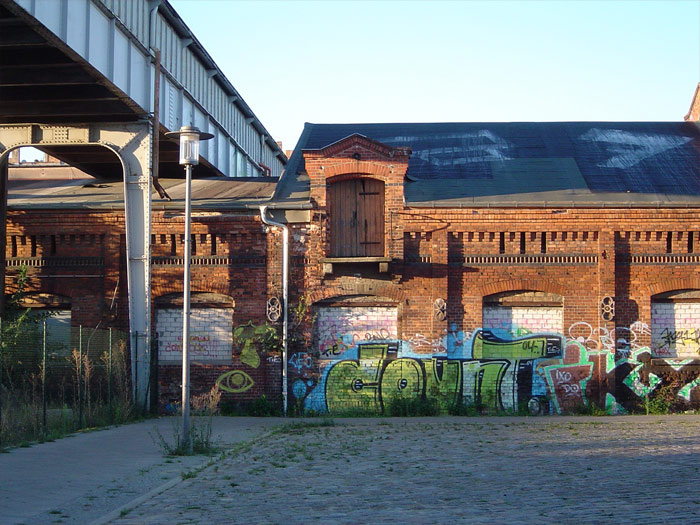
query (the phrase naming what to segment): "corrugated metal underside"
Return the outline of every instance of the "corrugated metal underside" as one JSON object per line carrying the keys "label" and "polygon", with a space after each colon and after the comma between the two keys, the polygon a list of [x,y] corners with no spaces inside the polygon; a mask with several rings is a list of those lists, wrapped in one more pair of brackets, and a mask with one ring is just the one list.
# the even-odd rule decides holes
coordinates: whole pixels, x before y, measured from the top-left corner
{"label": "corrugated metal underside", "polygon": [[201,154],[206,165],[227,176],[256,176],[262,174],[266,165],[274,176],[280,176],[287,159],[262,124],[173,9],[168,2],[162,2],[155,12],[149,0],[0,0],[0,123],[52,123],[113,122],[145,118],[153,111],[155,68],[152,49],[161,49],[160,118],[164,130],[177,130],[183,125],[193,125],[214,135],[214,140],[202,143]]}

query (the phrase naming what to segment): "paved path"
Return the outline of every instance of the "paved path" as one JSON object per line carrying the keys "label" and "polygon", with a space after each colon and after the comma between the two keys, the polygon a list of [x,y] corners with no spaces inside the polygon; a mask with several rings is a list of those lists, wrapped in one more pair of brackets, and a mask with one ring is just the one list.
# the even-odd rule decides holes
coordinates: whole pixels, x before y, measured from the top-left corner
{"label": "paved path", "polygon": [[[0,454],[0,524],[24,523],[29,524],[62,522],[67,523],[89,523],[174,479],[181,479],[181,473],[205,464],[210,459],[201,456],[165,458],[158,442],[158,432],[167,440],[172,442],[178,420],[174,418],[163,418],[96,431],[81,433],[49,443],[15,449],[6,454]],[[225,446],[251,439],[284,421],[277,418],[237,418],[219,417],[213,419],[213,438]]]}
{"label": "paved path", "polygon": [[[199,471],[194,463],[169,464],[157,454],[152,466],[165,478],[186,469],[197,474],[183,481],[182,476],[161,480],[160,489],[144,496],[147,488],[132,485],[138,477],[137,465],[121,465],[132,474],[112,482],[115,496],[97,514],[89,498],[106,487],[96,485],[82,493],[75,491],[67,505],[48,505],[25,483],[23,491],[43,506],[43,514],[36,514],[26,523],[87,522],[93,520],[121,524],[184,523],[488,523],[700,523],[700,416],[603,417],[354,419],[321,420],[291,420],[270,433],[270,425],[280,424],[280,420],[223,418],[237,436],[256,439],[221,456],[210,466]],[[83,475],[59,473],[50,465],[54,484],[93,477],[78,454],[75,471]],[[4,519],[6,477],[3,473],[0,507]],[[102,432],[106,442],[114,442],[107,434],[135,428],[131,426]],[[0,456],[0,469],[6,470],[6,457]],[[127,450],[114,451],[115,456],[125,454]],[[47,507],[58,512],[47,515]]]}

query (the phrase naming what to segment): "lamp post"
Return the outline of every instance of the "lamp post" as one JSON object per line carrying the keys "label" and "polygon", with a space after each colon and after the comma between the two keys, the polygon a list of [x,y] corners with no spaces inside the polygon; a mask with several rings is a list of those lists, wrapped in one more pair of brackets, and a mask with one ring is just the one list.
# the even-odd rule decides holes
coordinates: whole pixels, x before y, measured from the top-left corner
{"label": "lamp post", "polygon": [[178,131],[166,133],[166,137],[179,139],[179,163],[185,166],[186,183],[185,206],[185,224],[184,243],[183,316],[182,353],[182,404],[183,426],[183,444],[187,452],[191,452],[192,446],[190,435],[190,370],[189,355],[190,339],[189,335],[190,321],[190,270],[191,248],[191,187],[192,167],[199,163],[199,144],[201,140],[207,140],[214,138],[212,134],[199,131],[196,127],[184,126]]}

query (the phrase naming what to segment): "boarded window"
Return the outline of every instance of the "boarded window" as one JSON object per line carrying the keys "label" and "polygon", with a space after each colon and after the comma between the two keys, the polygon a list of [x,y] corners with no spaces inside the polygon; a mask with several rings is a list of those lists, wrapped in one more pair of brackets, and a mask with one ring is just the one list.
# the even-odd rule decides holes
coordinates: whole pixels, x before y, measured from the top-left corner
{"label": "boarded window", "polygon": [[316,349],[322,359],[341,359],[344,353],[362,342],[379,342],[397,339],[398,329],[398,312],[396,307],[376,306],[349,306],[345,307],[321,306],[316,309],[315,331],[314,336]]}
{"label": "boarded window", "polygon": [[651,308],[651,349],[653,357],[676,358],[697,358],[700,354],[700,291],[694,290],[678,290],[657,295],[652,297]]}
{"label": "boarded window", "polygon": [[331,257],[361,257],[384,256],[384,182],[375,179],[359,178],[331,184],[328,194],[331,222],[330,228],[331,242]]}
{"label": "boarded window", "polygon": [[563,333],[563,298],[556,294],[533,291],[519,290],[521,291],[508,291],[484,297],[483,310],[483,328],[508,332],[513,336],[520,336],[532,333]]}

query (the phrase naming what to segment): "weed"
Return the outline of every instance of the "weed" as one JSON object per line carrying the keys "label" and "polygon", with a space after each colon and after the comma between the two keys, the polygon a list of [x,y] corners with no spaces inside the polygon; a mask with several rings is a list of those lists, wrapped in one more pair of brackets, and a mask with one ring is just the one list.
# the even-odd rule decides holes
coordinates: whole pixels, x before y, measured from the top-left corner
{"label": "weed", "polygon": [[206,417],[192,418],[190,426],[188,439],[186,439],[180,426],[181,419],[178,418],[173,420],[172,431],[173,433],[172,442],[165,438],[157,427],[154,427],[153,433],[148,432],[154,442],[160,447],[164,454],[171,456],[198,455],[212,455],[218,450],[212,440],[212,420],[210,416]]}
{"label": "weed", "polygon": [[440,415],[440,407],[438,401],[432,398],[416,397],[405,397],[401,395],[396,395],[390,399],[388,409],[388,415],[395,417],[435,416]]}
{"label": "weed", "polygon": [[251,402],[243,403],[232,401],[223,401],[220,408],[221,414],[228,416],[243,416],[266,417],[277,417],[282,415],[282,406],[281,399],[275,398],[270,400],[264,393],[261,397]]}
{"label": "weed", "polygon": [[677,391],[680,385],[673,383],[669,383],[655,389],[651,394],[647,394],[643,399],[643,406],[647,415],[657,415],[668,414],[674,412],[681,412],[686,406],[683,402],[677,395]]}
{"label": "weed", "polygon": [[290,423],[286,423],[274,431],[274,433],[289,434],[296,434],[303,433],[311,429],[323,427],[332,427],[336,425],[335,421],[332,419],[324,417],[321,421],[302,421]]}
{"label": "weed", "polygon": [[591,402],[585,402],[570,409],[566,413],[571,415],[586,416],[606,416],[610,415],[606,410],[595,403]]}
{"label": "weed", "polygon": [[461,400],[453,404],[448,407],[448,414],[455,416],[465,416],[472,417],[480,415],[481,411],[481,407],[478,405],[470,403],[465,403]]}

